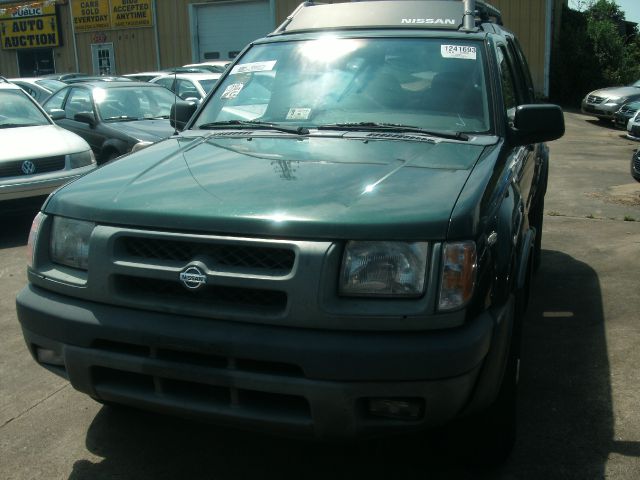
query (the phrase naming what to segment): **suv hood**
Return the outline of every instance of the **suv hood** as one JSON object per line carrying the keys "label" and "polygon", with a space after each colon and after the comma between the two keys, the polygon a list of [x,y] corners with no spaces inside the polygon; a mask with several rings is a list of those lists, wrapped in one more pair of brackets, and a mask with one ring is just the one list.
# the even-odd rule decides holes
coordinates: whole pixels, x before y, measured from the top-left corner
{"label": "suv hood", "polygon": [[168,119],[150,119],[146,120],[138,120],[122,122],[108,122],[109,127],[142,141],[156,142],[172,135],[175,131]]}
{"label": "suv hood", "polygon": [[330,135],[302,137],[274,134],[239,136],[240,132],[220,131],[203,137],[200,130],[197,136],[190,132],[153,145],[142,151],[106,165],[60,190],[46,205],[46,212],[103,223],[158,229],[226,234],[306,238],[395,239],[445,239],[452,210],[473,166],[485,147],[465,142],[439,142],[368,139],[364,133],[353,137]]}

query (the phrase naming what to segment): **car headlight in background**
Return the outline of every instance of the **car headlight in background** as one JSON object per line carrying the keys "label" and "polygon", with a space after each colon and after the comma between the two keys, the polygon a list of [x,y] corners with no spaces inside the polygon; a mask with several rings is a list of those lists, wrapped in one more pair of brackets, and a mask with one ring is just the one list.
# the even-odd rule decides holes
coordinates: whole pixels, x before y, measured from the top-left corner
{"label": "car headlight in background", "polygon": [[152,145],[153,142],[143,141],[141,141],[137,143],[132,147],[131,153],[134,153],[147,147],[151,145]]}
{"label": "car headlight in background", "polygon": [[94,154],[92,150],[88,150],[88,151],[71,154],[69,156],[69,168],[73,169],[95,164],[95,158]]}
{"label": "car headlight in background", "polygon": [[464,242],[448,242],[443,245],[443,260],[441,286],[439,300],[439,310],[444,311],[451,310],[463,307],[470,299],[473,293],[475,284],[477,264],[476,244],[470,240]]}
{"label": "car headlight in background", "polygon": [[427,263],[428,243],[424,242],[362,241],[348,241],[343,257],[339,285],[339,294],[347,296],[378,296],[401,297],[418,297],[424,295]]}
{"label": "car headlight in background", "polygon": [[88,269],[89,242],[91,234],[95,226],[94,223],[61,217],[55,217],[51,228],[50,249],[50,257],[53,262],[75,268],[84,270]]}

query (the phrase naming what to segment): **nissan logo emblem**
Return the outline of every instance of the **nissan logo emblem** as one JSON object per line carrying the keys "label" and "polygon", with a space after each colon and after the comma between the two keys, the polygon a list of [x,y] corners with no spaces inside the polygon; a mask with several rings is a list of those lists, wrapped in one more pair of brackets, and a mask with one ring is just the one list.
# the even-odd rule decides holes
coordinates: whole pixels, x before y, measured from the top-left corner
{"label": "nissan logo emblem", "polygon": [[22,163],[21,168],[22,172],[26,175],[29,175],[35,173],[36,168],[34,163],[30,161],[27,160]]}
{"label": "nissan logo emblem", "polygon": [[195,266],[189,266],[180,272],[179,276],[180,280],[185,287],[191,290],[196,290],[205,285],[207,281],[207,277],[205,273],[199,268]]}

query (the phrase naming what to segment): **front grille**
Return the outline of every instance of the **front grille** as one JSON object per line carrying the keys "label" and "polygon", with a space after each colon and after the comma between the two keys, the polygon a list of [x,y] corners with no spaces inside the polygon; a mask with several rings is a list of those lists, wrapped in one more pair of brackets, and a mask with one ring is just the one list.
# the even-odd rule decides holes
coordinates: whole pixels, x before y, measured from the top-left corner
{"label": "front grille", "polygon": [[[135,359],[135,365],[142,361],[149,366],[143,374],[126,370],[127,366],[116,368],[97,366],[92,367],[92,382],[99,395],[120,394],[131,395],[181,405],[187,405],[198,410],[219,412],[230,408],[235,413],[279,418],[283,416],[305,422],[311,419],[309,402],[302,396],[280,393],[273,393],[246,388],[233,378],[244,378],[248,375],[267,380],[267,376],[274,376],[304,378],[303,370],[296,365],[266,361],[235,358],[212,354],[130,344],[101,339],[93,342],[92,348],[102,352],[120,354]],[[121,364],[125,365],[129,360],[122,359]]]}
{"label": "front grille", "polygon": [[631,107],[624,105],[626,106],[621,107],[620,112],[621,113],[627,114],[630,115],[634,114],[639,109],[632,107]]}
{"label": "front grille", "polygon": [[593,95],[589,95],[587,99],[587,102],[593,104],[599,104],[601,103],[606,99],[603,97]]}
{"label": "front grille", "polygon": [[[65,169],[65,155],[55,156],[28,160],[35,166],[35,171],[30,175],[34,175],[61,170]],[[23,165],[25,160],[5,162],[0,164],[0,177],[29,176],[23,172]]]}
{"label": "front grille", "polygon": [[178,350],[174,348],[152,347],[102,339],[93,341],[92,348],[105,352],[121,354],[143,358],[148,358],[197,367],[205,367],[230,370],[241,372],[255,373],[291,377],[304,378],[303,368],[293,364],[268,361],[231,357],[209,353]]}
{"label": "front grille", "polygon": [[124,237],[122,240],[124,248],[129,255],[139,258],[168,261],[188,262],[197,257],[204,257],[208,266],[214,269],[229,269],[267,271],[273,275],[286,275],[292,270],[295,259],[295,252],[289,249],[270,247],[261,247],[250,245],[245,245],[172,240],[137,237]]}
{"label": "front grille", "polygon": [[[248,312],[257,310],[269,314],[276,314],[284,311],[287,303],[287,297],[286,293],[279,291],[248,288],[241,288],[213,285],[205,285],[196,290],[189,290],[180,283],[176,274],[176,282],[153,278],[142,278],[126,275],[115,275],[114,280],[115,291],[118,295],[133,302],[146,304],[149,309],[174,310],[187,311],[204,307],[208,309],[217,308],[224,308]],[[161,302],[165,307],[158,306]]]}
{"label": "front grille", "polygon": [[225,411],[236,415],[265,417],[280,420],[285,417],[303,422],[311,420],[311,414],[308,401],[302,396],[265,392],[242,388],[213,385],[202,382],[186,381],[102,367],[93,367],[92,372],[94,387],[100,396],[124,394],[147,398],[157,398],[160,402],[185,406],[191,410],[220,412]]}

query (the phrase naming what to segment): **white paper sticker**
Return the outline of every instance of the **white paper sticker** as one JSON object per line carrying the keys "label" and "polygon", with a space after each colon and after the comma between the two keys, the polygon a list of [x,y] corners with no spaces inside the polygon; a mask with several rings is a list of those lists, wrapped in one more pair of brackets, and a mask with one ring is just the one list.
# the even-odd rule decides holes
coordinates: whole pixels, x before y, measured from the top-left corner
{"label": "white paper sticker", "polygon": [[276,59],[272,61],[256,62],[243,64],[234,66],[230,73],[232,75],[242,73],[248,73],[264,71],[271,71],[274,67],[276,63]]}
{"label": "white paper sticker", "polygon": [[441,45],[441,54],[443,58],[452,58],[472,60],[476,60],[477,56],[477,51],[475,46],[449,45]]}
{"label": "white paper sticker", "polygon": [[310,117],[311,110],[310,108],[290,108],[285,119],[290,120],[306,120]]}
{"label": "white paper sticker", "polygon": [[221,98],[226,99],[233,99],[237,97],[237,96],[243,88],[245,84],[239,83],[235,83],[237,84],[232,84],[227,86],[221,97]]}

